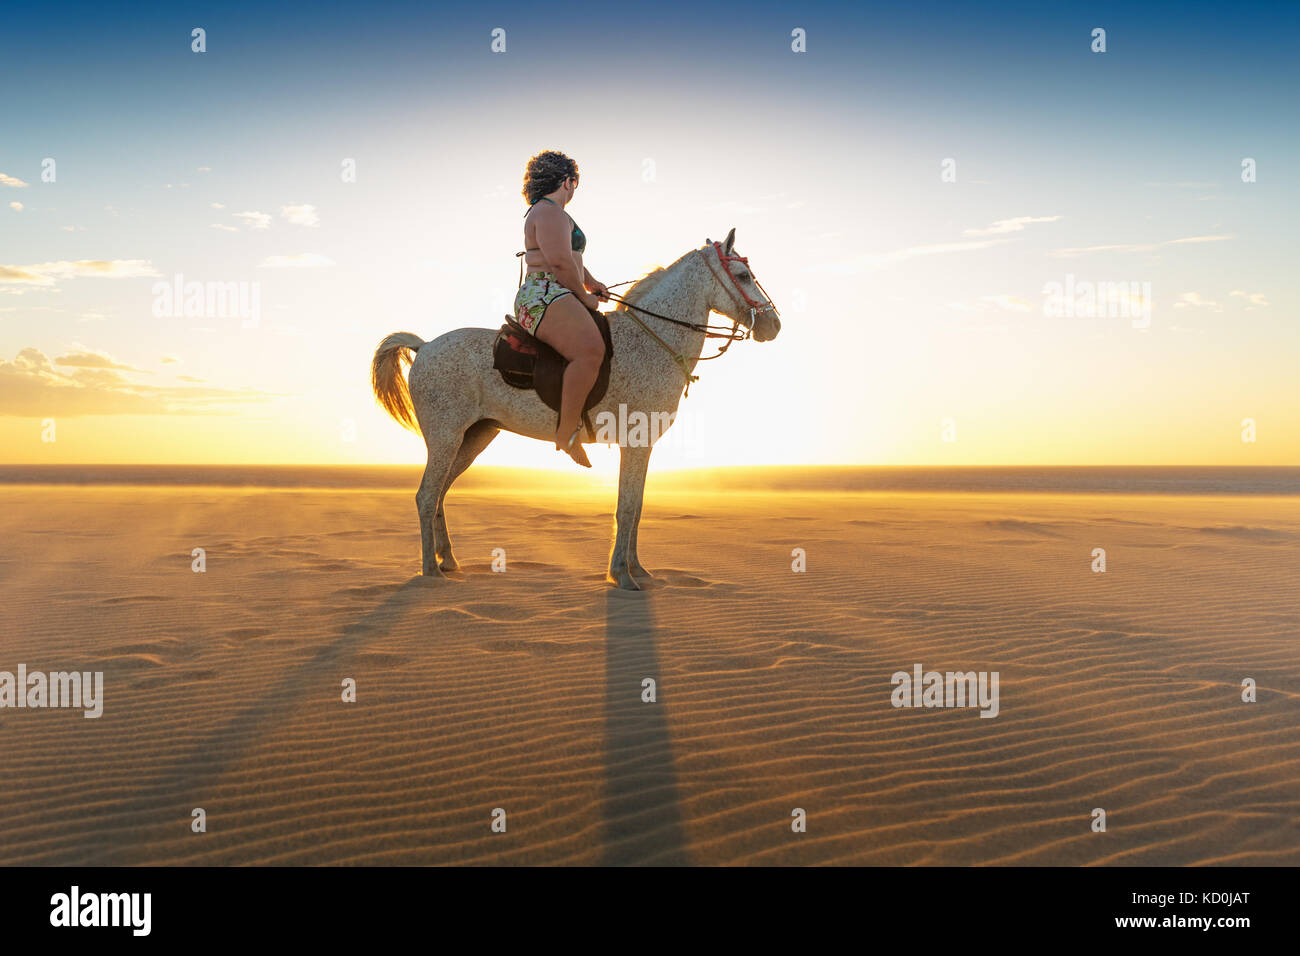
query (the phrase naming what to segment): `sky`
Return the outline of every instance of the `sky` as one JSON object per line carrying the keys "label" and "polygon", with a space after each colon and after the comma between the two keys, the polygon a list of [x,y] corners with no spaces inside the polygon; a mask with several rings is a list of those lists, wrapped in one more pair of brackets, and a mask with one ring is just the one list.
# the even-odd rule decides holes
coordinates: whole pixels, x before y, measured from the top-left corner
{"label": "sky", "polygon": [[[460,326],[497,327],[517,285],[524,163],[539,149],[561,149],[579,162],[583,181],[569,210],[588,236],[586,267],[606,284],[633,279],[736,227],[736,244],[783,313],[777,340],[737,345],[701,374],[655,454],[655,469],[736,464],[992,465],[1083,464],[1300,465],[1296,243],[1300,5],[1026,3],[574,5],[284,4],[62,5],[58,18],[33,5],[9,10],[0,47],[0,415],[0,463],[420,463],[424,444],[374,405],[368,363],[381,337],[405,329],[430,339]],[[157,287],[176,278],[255,288],[260,320],[167,314]],[[570,470],[574,465],[547,444],[503,434],[480,462]],[[1108,283],[1120,291],[1094,308],[1080,283]],[[591,449],[598,472],[617,469],[616,448]],[[205,52],[193,51],[193,29],[204,29]]]}

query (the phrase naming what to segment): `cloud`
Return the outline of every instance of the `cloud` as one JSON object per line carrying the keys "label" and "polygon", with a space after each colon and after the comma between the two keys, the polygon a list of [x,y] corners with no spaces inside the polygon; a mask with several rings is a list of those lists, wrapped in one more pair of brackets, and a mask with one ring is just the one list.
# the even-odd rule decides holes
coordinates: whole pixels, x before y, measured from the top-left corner
{"label": "cloud", "polygon": [[83,368],[111,369],[136,372],[142,371],[128,365],[117,363],[107,354],[84,351],[59,357],[54,360],[55,365]]}
{"label": "cloud", "polygon": [[9,207],[15,211],[18,212],[23,210],[24,206],[21,202],[14,201],[9,203]]}
{"label": "cloud", "polygon": [[319,217],[314,206],[306,204],[302,205],[290,205],[282,206],[280,210],[281,216],[292,224],[313,227],[319,225]]}
{"label": "cloud", "polygon": [[1098,246],[1065,248],[1056,250],[1050,254],[1060,258],[1072,257],[1091,253],[1112,251],[1124,252],[1148,251],[1157,248],[1158,244],[1115,244]]}
{"label": "cloud", "polygon": [[216,209],[224,209],[225,207],[224,203],[214,202],[210,202],[209,204],[211,208]]}
{"label": "cloud", "polygon": [[155,277],[160,275],[149,260],[86,260],[49,262],[30,265],[0,265],[0,283],[26,283],[42,286],[53,286],[59,279],[74,278],[122,278]]}
{"label": "cloud", "polygon": [[262,213],[258,211],[247,211],[234,214],[236,218],[240,219],[252,230],[264,230],[268,229],[272,218],[269,214]]}
{"label": "cloud", "polygon": [[1098,252],[1141,252],[1152,251],[1165,246],[1181,244],[1223,241],[1235,239],[1235,233],[1225,235],[1212,235],[1188,237],[1153,243],[1135,244],[1120,244],[1086,247],[1080,247],[1055,250],[1051,255],[1060,258],[1068,258]]}
{"label": "cloud", "polygon": [[259,264],[258,268],[311,268],[331,266],[335,264],[334,261],[325,256],[313,253],[302,253],[294,255],[275,255],[267,257]]}
{"label": "cloud", "polygon": [[1233,290],[1228,293],[1232,296],[1245,298],[1251,303],[1251,307],[1266,307],[1271,304],[1263,293],[1248,293],[1242,290]]}
{"label": "cloud", "polygon": [[24,267],[0,265],[0,283],[30,282],[36,284],[53,285],[53,281],[29,271]]}
{"label": "cloud", "polygon": [[0,172],[0,185],[16,188],[27,188],[29,184],[17,178],[9,176]]}
{"label": "cloud", "polygon": [[1022,216],[1009,219],[995,221],[991,226],[983,229],[968,229],[964,231],[963,235],[972,236],[1000,235],[1006,233],[1023,231],[1026,225],[1031,224],[1058,221],[1064,217],[1059,216],[1039,217]]}
{"label": "cloud", "polygon": [[205,173],[211,171],[211,168],[206,166],[198,167],[196,171]]}
{"label": "cloud", "polygon": [[109,356],[95,356],[111,364],[105,367],[79,364],[86,354],[63,356],[53,361],[35,348],[25,348],[19,352],[13,362],[0,361],[0,416],[19,417],[73,417],[93,415],[220,414],[227,412],[231,406],[268,400],[273,395],[251,389],[226,389],[211,387],[141,385],[130,380],[121,370],[129,367],[114,362]]}
{"label": "cloud", "polygon": [[149,260],[85,260],[48,262],[22,267],[31,271],[62,278],[88,277],[101,278],[124,278],[155,277],[160,275]]}
{"label": "cloud", "polygon": [[1214,235],[1187,237],[1167,241],[1160,245],[1168,245],[1192,243],[1200,243],[1230,240],[1236,238],[1234,233],[1225,235]]}
{"label": "cloud", "polygon": [[178,357],[170,354],[162,356],[160,360],[162,364],[179,364],[182,360]]}
{"label": "cloud", "polygon": [[211,228],[226,231],[238,233],[239,232],[238,228],[218,223],[211,224]]}
{"label": "cloud", "polygon": [[1174,308],[1184,308],[1188,307],[1205,308],[1211,308],[1217,311],[1221,311],[1221,308],[1217,302],[1206,299],[1197,292],[1193,291],[1179,294],[1178,300],[1174,304]]}

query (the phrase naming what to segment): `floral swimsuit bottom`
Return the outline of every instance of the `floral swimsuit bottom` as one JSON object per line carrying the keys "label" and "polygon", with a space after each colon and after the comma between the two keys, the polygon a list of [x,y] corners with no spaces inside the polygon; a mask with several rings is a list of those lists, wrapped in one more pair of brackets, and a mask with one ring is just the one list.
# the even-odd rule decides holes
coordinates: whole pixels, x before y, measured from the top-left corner
{"label": "floral swimsuit bottom", "polygon": [[534,271],[526,274],[517,292],[514,303],[516,319],[525,330],[534,335],[543,318],[547,308],[552,302],[561,297],[573,294],[561,284],[552,273],[545,271]]}

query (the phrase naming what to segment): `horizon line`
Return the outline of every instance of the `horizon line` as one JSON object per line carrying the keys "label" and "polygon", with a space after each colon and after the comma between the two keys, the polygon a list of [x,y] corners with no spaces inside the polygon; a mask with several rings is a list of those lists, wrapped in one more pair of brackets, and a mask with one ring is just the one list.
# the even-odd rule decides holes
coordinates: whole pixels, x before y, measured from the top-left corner
{"label": "horizon line", "polygon": [[[1251,465],[1202,463],[1194,464],[1138,463],[1046,464],[1042,463],[1022,464],[1001,463],[993,464],[941,464],[919,463],[896,464],[852,463],[813,463],[734,464],[702,465],[656,469],[652,474],[664,474],[699,471],[757,469],[824,469],[847,468],[898,469],[1094,469],[1136,468],[1149,469],[1300,469],[1300,463]],[[0,463],[0,473],[11,468],[240,468],[398,468],[421,469],[424,463],[360,462],[110,462],[90,461],[80,462],[25,461]],[[513,470],[550,473],[558,476],[574,474],[581,476],[589,473],[522,465],[483,464],[475,466],[475,472],[494,470]]]}

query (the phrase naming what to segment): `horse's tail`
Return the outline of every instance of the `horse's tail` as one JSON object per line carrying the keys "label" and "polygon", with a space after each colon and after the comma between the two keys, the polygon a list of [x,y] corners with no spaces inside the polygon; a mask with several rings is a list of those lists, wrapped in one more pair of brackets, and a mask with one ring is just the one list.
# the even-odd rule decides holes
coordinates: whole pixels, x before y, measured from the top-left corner
{"label": "horse's tail", "polygon": [[418,431],[408,382],[402,366],[410,367],[414,353],[427,343],[413,333],[399,332],[388,335],[377,348],[372,363],[372,388],[378,403],[399,423],[414,431]]}

